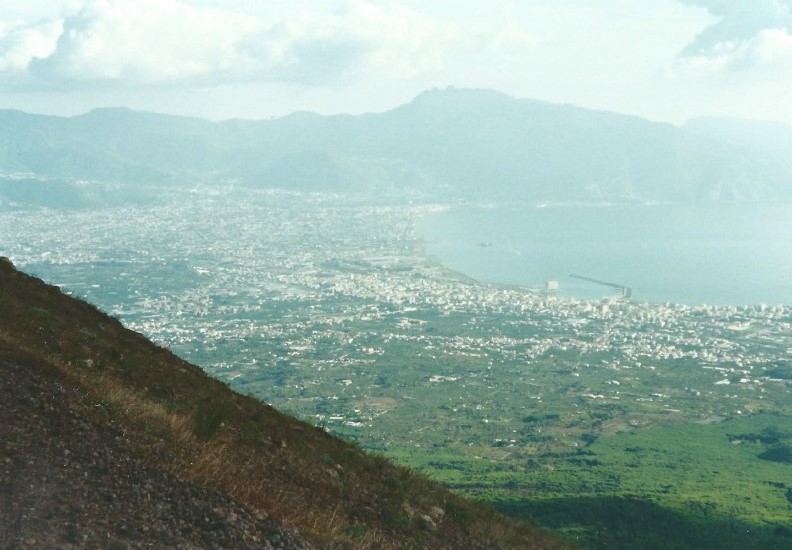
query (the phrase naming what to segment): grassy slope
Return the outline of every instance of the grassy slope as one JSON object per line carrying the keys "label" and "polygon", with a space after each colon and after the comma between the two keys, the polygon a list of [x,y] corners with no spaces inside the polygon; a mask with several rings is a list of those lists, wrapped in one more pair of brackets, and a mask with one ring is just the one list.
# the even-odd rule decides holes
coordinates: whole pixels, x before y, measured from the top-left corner
{"label": "grassy slope", "polygon": [[[216,380],[85,303],[65,296],[56,288],[15,270],[8,262],[0,261],[0,343],[5,355],[18,353],[52,366],[93,395],[98,406],[106,410],[113,422],[135,432],[140,456],[149,464],[196,484],[224,492],[249,505],[264,510],[319,541],[334,544],[349,543],[358,548],[465,547],[565,548],[564,544],[541,533],[534,528],[497,515],[487,508],[464,500],[425,478],[371,455],[320,430],[283,414],[251,397],[242,396]],[[435,531],[423,530],[416,519],[420,514],[431,514],[435,506],[446,513]]]}

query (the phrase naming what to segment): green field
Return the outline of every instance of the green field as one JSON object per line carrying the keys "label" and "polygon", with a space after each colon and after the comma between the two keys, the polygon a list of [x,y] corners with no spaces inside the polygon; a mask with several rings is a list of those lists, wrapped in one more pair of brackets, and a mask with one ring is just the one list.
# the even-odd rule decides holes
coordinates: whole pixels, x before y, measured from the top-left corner
{"label": "green field", "polygon": [[[546,337],[548,331],[537,320],[501,314],[490,324],[461,313],[434,317],[414,313],[410,324],[387,315],[377,321],[334,329],[352,338],[317,340],[317,347],[299,361],[284,361],[267,376],[257,369],[254,376],[234,375],[232,383],[237,389],[257,394],[362,445],[426,473],[464,493],[491,502],[510,513],[530,516],[538,523],[593,547],[704,548],[786,547],[792,540],[792,417],[789,410],[789,383],[766,375],[779,364],[769,361],[761,376],[737,373],[732,384],[716,384],[724,377],[687,359],[667,359],[640,366],[627,364],[619,352],[546,350],[528,361],[525,339]],[[317,361],[322,363],[321,378],[314,376]],[[347,360],[336,364],[325,359],[340,356]],[[411,331],[418,331],[427,338],[409,338]]]}

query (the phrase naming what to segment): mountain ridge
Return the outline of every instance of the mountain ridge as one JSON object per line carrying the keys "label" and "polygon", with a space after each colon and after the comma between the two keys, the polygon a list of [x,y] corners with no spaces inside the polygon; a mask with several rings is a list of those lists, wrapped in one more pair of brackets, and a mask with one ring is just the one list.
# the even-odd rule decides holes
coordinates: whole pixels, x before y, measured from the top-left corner
{"label": "mountain ridge", "polygon": [[118,108],[100,109],[72,118],[0,113],[0,172],[27,172],[44,179],[101,181],[155,187],[228,184],[267,188],[303,189],[398,195],[409,190],[434,198],[473,200],[599,202],[686,202],[792,200],[792,166],[777,155],[766,155],[747,144],[725,141],[707,133],[632,116],[512,97],[494,90],[450,89],[425,91],[409,103],[381,113],[326,116],[302,112],[271,120],[233,120],[218,122]]}
{"label": "mountain ridge", "polygon": [[734,118],[716,117],[701,117],[687,121],[683,127],[688,130],[699,135],[744,149],[749,150],[787,165],[792,165],[792,125],[770,121],[752,121]]}

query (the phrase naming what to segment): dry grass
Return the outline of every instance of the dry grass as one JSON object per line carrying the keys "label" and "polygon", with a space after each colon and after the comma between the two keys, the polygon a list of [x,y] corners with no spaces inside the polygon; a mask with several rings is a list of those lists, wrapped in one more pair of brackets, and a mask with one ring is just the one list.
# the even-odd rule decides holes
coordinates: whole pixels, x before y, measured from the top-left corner
{"label": "dry grass", "polygon": [[[237,394],[196,367],[185,362],[83,302],[65,296],[57,289],[16,271],[0,262],[0,344],[7,352],[23,354],[57,368],[90,395],[106,418],[134,434],[138,453],[148,463],[204,487],[224,492],[252,507],[260,509],[326,544],[359,548],[564,548],[568,547],[529,526],[501,516],[486,507],[462,499],[433,482],[331,436],[320,429],[291,418],[254,399]],[[413,516],[428,512],[434,505],[447,511],[436,532],[422,530]]]}

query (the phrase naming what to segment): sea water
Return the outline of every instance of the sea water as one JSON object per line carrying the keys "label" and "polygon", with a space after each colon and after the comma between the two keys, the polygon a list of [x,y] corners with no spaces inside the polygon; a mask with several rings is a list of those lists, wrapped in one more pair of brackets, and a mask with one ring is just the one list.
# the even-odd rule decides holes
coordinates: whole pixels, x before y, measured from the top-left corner
{"label": "sea water", "polygon": [[745,204],[670,205],[566,205],[490,206],[455,208],[433,214],[423,220],[422,229],[428,253],[450,268],[482,281],[544,289],[546,281],[558,281],[561,296],[585,298],[602,298],[621,294],[618,288],[569,277],[573,274],[633,288],[632,299],[638,301],[723,305],[783,304],[792,306],[792,204],[749,203]]}

